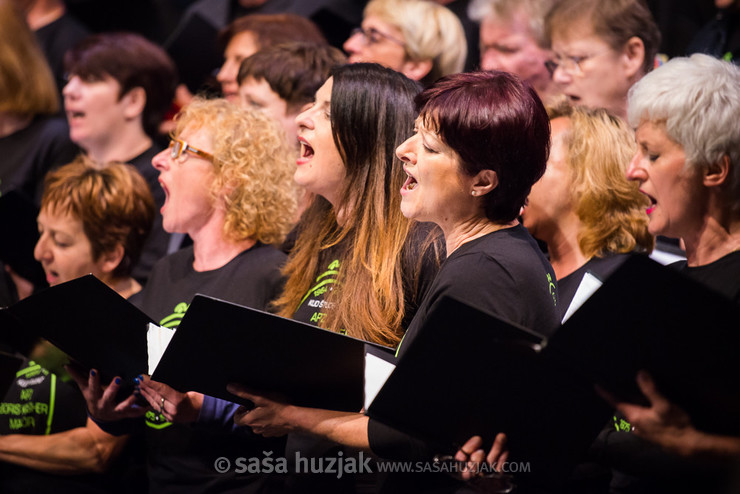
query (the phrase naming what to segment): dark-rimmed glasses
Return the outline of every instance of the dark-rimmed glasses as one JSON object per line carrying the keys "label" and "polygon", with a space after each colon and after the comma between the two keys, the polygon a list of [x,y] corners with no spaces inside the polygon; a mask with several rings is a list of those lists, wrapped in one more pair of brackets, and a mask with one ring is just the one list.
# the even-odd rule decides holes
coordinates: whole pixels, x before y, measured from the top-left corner
{"label": "dark-rimmed glasses", "polygon": [[170,148],[170,157],[174,160],[178,160],[184,152],[188,152],[209,161],[213,161],[213,155],[189,145],[187,142],[177,139],[172,139],[171,137],[169,146]]}

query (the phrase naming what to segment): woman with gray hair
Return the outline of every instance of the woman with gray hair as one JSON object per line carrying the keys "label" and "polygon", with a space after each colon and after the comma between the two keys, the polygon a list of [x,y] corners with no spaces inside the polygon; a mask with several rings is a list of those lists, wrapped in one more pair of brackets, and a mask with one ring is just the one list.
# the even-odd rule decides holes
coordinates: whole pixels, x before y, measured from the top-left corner
{"label": "woman with gray hair", "polygon": [[[740,153],[740,68],[729,63],[698,53],[689,58],[676,58],[644,77],[630,90],[628,113],[630,124],[636,128],[637,151],[627,172],[627,178],[640,182],[640,190],[650,199],[648,230],[654,234],[680,238],[684,241],[687,260],[674,265],[680,272],[712,289],[728,300],[740,303]],[[725,465],[724,461],[740,456],[740,437],[704,433],[693,427],[690,416],[662,395],[649,375],[643,372],[638,375],[638,385],[651,404],[647,407],[624,403],[616,405],[634,432],[625,432],[658,444],[662,449],[692,460],[713,458],[712,467]],[[702,488],[693,492],[708,492],[707,483],[712,484],[720,478],[715,472],[699,478]],[[684,490],[688,484],[681,474],[674,479]],[[685,472],[685,464],[670,463],[676,472]],[[666,486],[664,480],[659,487],[675,492],[674,486]]]}

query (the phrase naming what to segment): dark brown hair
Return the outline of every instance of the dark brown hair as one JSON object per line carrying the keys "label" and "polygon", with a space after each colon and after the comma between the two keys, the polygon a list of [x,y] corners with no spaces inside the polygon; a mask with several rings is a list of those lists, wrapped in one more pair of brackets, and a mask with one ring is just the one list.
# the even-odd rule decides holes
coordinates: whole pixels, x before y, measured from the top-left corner
{"label": "dark brown hair", "polygon": [[296,112],[305,104],[313,101],[315,93],[328,78],[330,72],[334,67],[346,63],[346,56],[338,49],[325,44],[305,43],[292,42],[264,48],[242,61],[237,79],[239,85],[246,77],[251,77],[258,81],[265,80],[276,94],[287,103],[287,109],[291,112]]}
{"label": "dark brown hair", "polygon": [[177,73],[174,63],[163,49],[137,34],[129,33],[108,33],[92,35],[86,38],[65,54],[65,69],[71,75],[76,75],[87,81],[97,81],[109,76],[116,80],[121,87],[119,99],[134,88],[141,87],[146,95],[146,103],[142,117],[142,122],[145,132],[152,137],[157,135],[159,125],[172,102],[177,81]]}

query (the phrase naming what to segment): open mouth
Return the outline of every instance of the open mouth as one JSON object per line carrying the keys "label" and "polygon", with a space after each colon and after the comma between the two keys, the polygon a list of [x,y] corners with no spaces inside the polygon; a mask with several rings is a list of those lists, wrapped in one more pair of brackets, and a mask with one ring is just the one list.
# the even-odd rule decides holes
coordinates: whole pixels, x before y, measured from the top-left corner
{"label": "open mouth", "polygon": [[416,179],[411,175],[407,173],[407,179],[403,185],[402,189],[409,191],[414,190],[416,187],[418,183]]}
{"label": "open mouth", "polygon": [[314,150],[305,138],[299,136],[298,140],[300,144],[300,155],[296,162],[298,166],[306,163],[311,160],[314,154]]}
{"label": "open mouth", "polygon": [[309,159],[314,155],[314,151],[312,147],[307,143],[302,141],[301,146],[301,157],[308,159]]}
{"label": "open mouth", "polygon": [[650,201],[650,205],[646,208],[646,212],[649,216],[652,213],[657,205],[657,200],[648,194],[645,194],[648,198]]}

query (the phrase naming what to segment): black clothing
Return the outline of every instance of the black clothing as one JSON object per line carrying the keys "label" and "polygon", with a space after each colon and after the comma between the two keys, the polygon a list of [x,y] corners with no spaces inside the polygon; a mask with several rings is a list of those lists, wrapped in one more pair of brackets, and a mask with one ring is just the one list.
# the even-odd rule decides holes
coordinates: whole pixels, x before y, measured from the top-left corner
{"label": "black clothing", "polygon": [[734,6],[729,9],[719,10],[714,18],[702,27],[700,31],[696,34],[686,50],[687,54],[704,53],[736,64],[740,63],[740,10]]}
{"label": "black clothing", "polygon": [[[27,360],[17,373],[15,380],[0,404],[0,435],[14,434],[37,435],[45,435],[54,434],[85,426],[87,419],[85,400],[75,385],[63,381],[60,377],[34,362]],[[5,494],[34,492],[95,493],[125,492],[121,482],[120,469],[114,469],[103,474],[57,475],[0,461],[0,491]]]}
{"label": "black clothing", "polygon": [[[263,452],[274,452],[273,457],[282,456],[284,441],[280,439],[266,439],[253,434],[246,428],[239,434],[233,433],[230,426],[219,428],[213,425],[191,424],[175,424],[167,422],[157,412],[149,411],[145,417],[150,491],[158,493],[201,492],[255,492],[264,487],[265,476],[251,474],[237,475],[232,468],[228,473],[218,473],[214,467],[214,461],[222,456],[232,462],[241,457],[264,457]],[[192,246],[168,256],[156,264],[143,291],[132,297],[132,301],[162,326],[177,327],[195,294],[200,293],[265,311],[282,289],[281,267],[287,257],[275,248],[259,244],[241,253],[221,268],[200,273],[193,269],[194,255]]]}
{"label": "black clothing", "polygon": [[740,251],[736,251],[730,253],[719,259],[709,264],[696,267],[688,267],[686,261],[681,261],[671,265],[687,276],[720,293],[729,299],[734,301],[740,303]]}
{"label": "black clothing", "polygon": [[[446,294],[520,325],[550,336],[559,325],[560,317],[558,294],[553,270],[533,239],[521,224],[513,227],[500,230],[468,242],[461,246],[446,259],[408,329],[398,351],[399,359],[413,341],[436,301]],[[436,446],[425,443],[370,418],[368,426],[368,433],[371,450],[382,458],[412,461],[431,461],[433,454],[449,454],[454,452],[436,450]],[[383,492],[402,492],[423,481],[427,486],[445,484],[441,489],[450,491],[453,487],[444,476],[436,475],[422,476],[416,475],[391,475],[383,488]]]}
{"label": "black clothing", "polygon": [[[726,493],[723,483],[729,473],[720,466],[709,467],[665,452],[657,446],[638,437],[630,432],[630,425],[617,414],[614,426],[608,428],[600,435],[593,451],[598,455],[597,459],[615,468],[609,492],[617,494],[704,493]],[[696,267],[688,267],[686,261],[679,261],[669,266],[735,302],[740,302],[740,252],[735,251],[709,264]]]}
{"label": "black clothing", "polygon": [[629,254],[611,254],[604,257],[593,257],[582,266],[575,271],[568,275],[563,277],[557,281],[559,297],[559,304],[564,314],[570,305],[577,290],[585,274],[589,272],[594,275],[603,282],[629,257]]}
{"label": "black clothing", "polygon": [[152,165],[152,160],[164,147],[154,143],[151,147],[136,157],[127,162],[135,167],[144,178],[149,186],[155,204],[155,214],[152,228],[145,241],[140,258],[133,268],[132,276],[143,285],[145,285],[150,272],[155,263],[167,254],[170,235],[163,228],[163,219],[160,211],[165,201],[165,193],[158,181],[159,173]]}
{"label": "black clothing", "polygon": [[89,30],[75,18],[68,13],[64,13],[60,18],[38,29],[35,33],[40,46],[48,62],[60,93],[66,84],[64,64],[64,57],[66,52],[90,34]]}
{"label": "black clothing", "polygon": [[427,295],[410,325],[399,348],[397,357],[401,357],[410,344],[436,301],[444,295],[449,295],[549,337],[559,327],[558,294],[552,268],[533,239],[521,224],[513,227],[500,230],[463,244],[445,260]]}
{"label": "black clothing", "polygon": [[[402,327],[406,327],[413,318],[420,303],[426,296],[438,271],[440,259],[443,255],[441,240],[441,232],[431,223],[415,223],[410,232],[400,260],[402,266],[404,291],[405,311]],[[336,286],[341,277],[341,257],[352,241],[348,238],[332,248],[324,251],[320,254],[319,269],[324,271],[317,272],[316,282],[309,290],[293,315],[293,319],[315,325],[330,311],[334,309],[333,305],[325,300],[327,294]],[[328,474],[307,474],[291,475],[287,480],[285,488],[288,492],[301,492],[346,493],[365,488],[373,489],[378,477],[373,475],[363,476],[345,475],[340,479]],[[326,458],[336,458],[341,454],[345,458],[358,457],[358,451],[340,446],[330,441],[299,434],[289,434],[286,449],[286,455],[289,461],[298,454],[318,462],[322,456]]]}
{"label": "black clothing", "polygon": [[4,193],[10,190],[18,190],[26,197],[33,199],[36,206],[40,205],[41,198],[43,191],[43,181],[45,174],[49,171],[72,161],[78,153],[78,148],[69,140],[69,129],[65,119],[56,117],[36,116],[28,126],[10,135],[0,138],[0,194]]}

